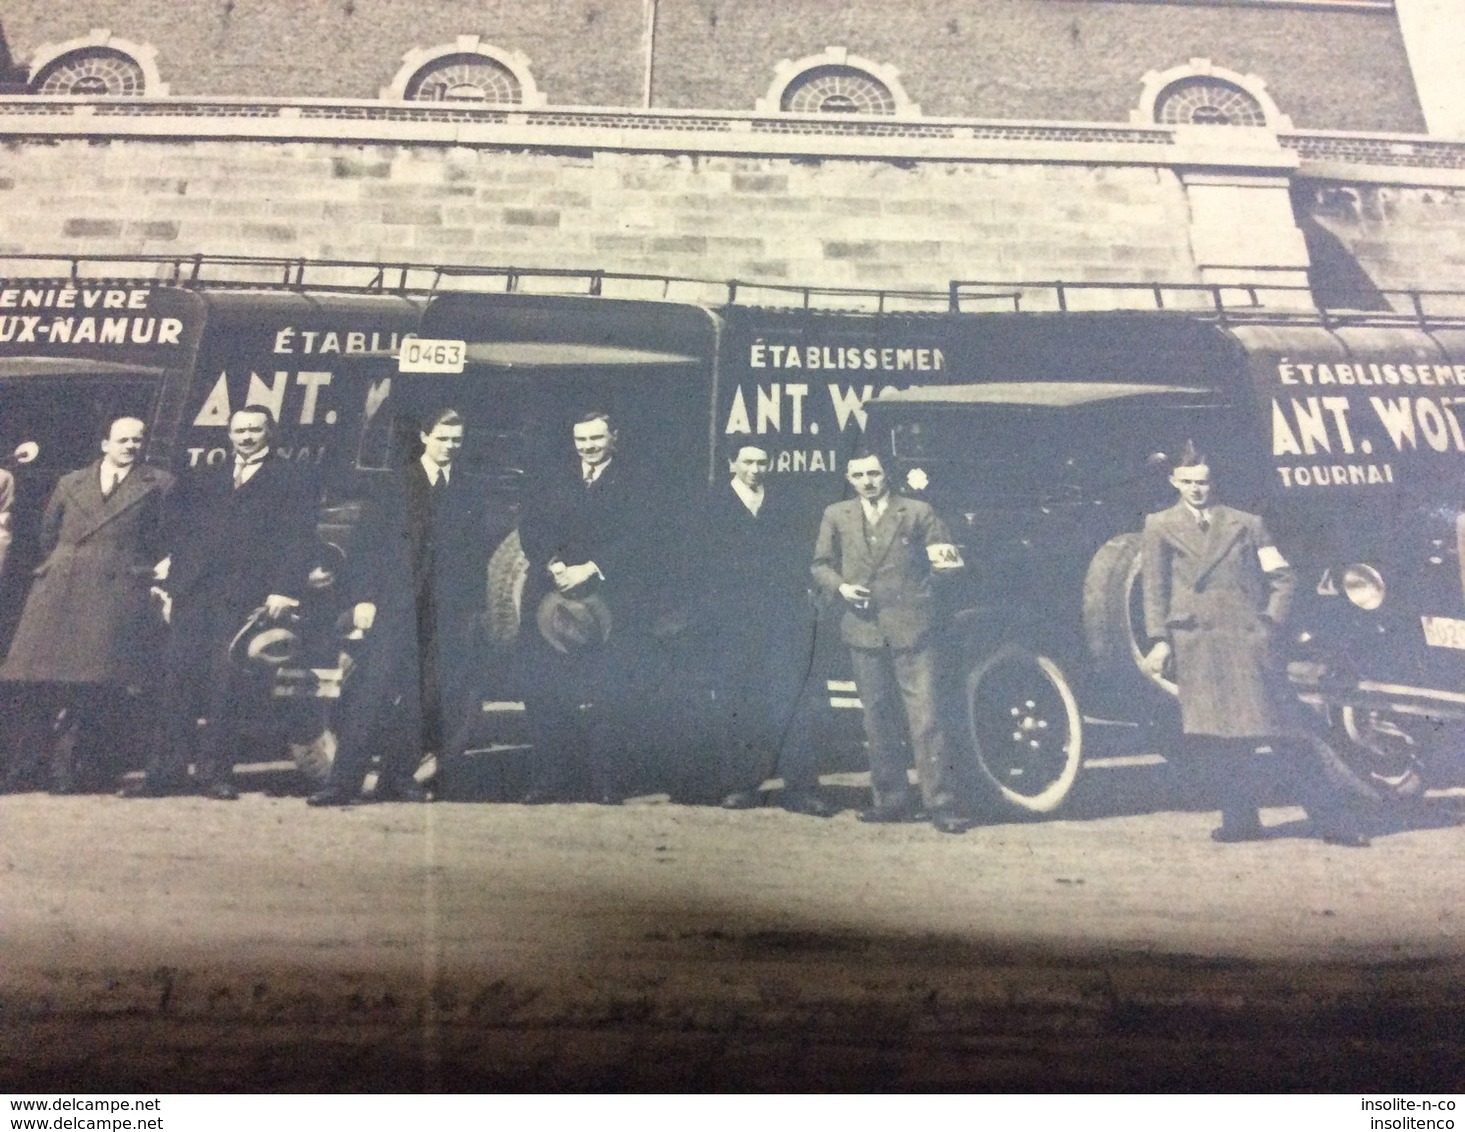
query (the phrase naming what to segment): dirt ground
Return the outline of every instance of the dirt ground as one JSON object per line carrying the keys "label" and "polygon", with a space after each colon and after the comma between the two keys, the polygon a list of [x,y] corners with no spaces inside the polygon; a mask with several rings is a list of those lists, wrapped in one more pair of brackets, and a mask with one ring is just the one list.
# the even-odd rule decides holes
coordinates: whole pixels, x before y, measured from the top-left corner
{"label": "dirt ground", "polygon": [[16,795],[0,798],[0,1088],[34,1091],[105,1089],[1191,1089],[1458,1090],[1465,1086],[1465,832],[1435,808],[1387,827],[1369,851],[1330,847],[1308,837],[1296,809],[1268,809],[1274,838],[1244,846],[1211,843],[1212,812],[1110,805],[1063,820],[985,825],[951,837],[923,825],[863,826],[850,810],[826,821],[766,809],[738,813],[642,799],[617,808],[446,803],[311,810],[298,798],[249,792],[241,801]]}

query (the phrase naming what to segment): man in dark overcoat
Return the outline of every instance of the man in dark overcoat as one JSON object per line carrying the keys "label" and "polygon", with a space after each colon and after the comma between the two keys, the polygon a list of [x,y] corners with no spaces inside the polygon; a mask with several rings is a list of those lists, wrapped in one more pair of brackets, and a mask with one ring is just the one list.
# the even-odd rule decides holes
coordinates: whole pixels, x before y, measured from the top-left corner
{"label": "man in dark overcoat", "polygon": [[223,800],[238,798],[232,774],[244,728],[251,716],[267,711],[267,705],[244,693],[230,657],[230,643],[253,612],[262,608],[269,619],[278,620],[300,603],[293,595],[304,591],[315,535],[315,491],[298,466],[274,455],[275,421],[267,407],[251,406],[233,412],[227,427],[232,456],[217,467],[202,467],[180,481],[169,529],[166,575],[158,584],[172,628],[165,664],[166,718],[171,737],[155,754],[142,784],[132,792],[145,796],[184,791],[189,760],[194,761],[194,788],[207,797]]}
{"label": "man in dark overcoat", "polygon": [[793,731],[797,708],[813,655],[815,629],[804,559],[811,525],[784,493],[768,484],[769,452],[757,444],[738,441],[729,453],[730,478],[713,486],[702,509],[694,572],[698,606],[697,643],[709,677],[712,709],[710,716],[718,788],[723,808],[742,809],[760,805],[760,784],[780,768],[785,782],[779,803],[787,810],[828,817],[834,808],[817,795],[817,770],[812,749]]}
{"label": "man in dark overcoat", "polygon": [[1288,682],[1281,640],[1296,585],[1294,572],[1280,553],[1260,516],[1216,503],[1207,459],[1189,444],[1169,479],[1180,498],[1172,508],[1146,517],[1141,547],[1146,632],[1154,642],[1143,663],[1155,675],[1174,669],[1187,752],[1222,796],[1222,825],[1212,833],[1217,841],[1253,840],[1263,835],[1258,812],[1258,785],[1250,757],[1263,742],[1289,762],[1303,800],[1328,842],[1366,846],[1341,801],[1329,788],[1309,740],[1309,723]]}
{"label": "man in dark overcoat", "polygon": [[935,829],[958,834],[968,826],[959,801],[956,769],[952,761],[938,711],[936,653],[932,639],[936,607],[933,578],[938,571],[960,568],[962,564],[947,528],[928,503],[891,494],[879,455],[859,455],[848,463],[846,477],[858,497],[833,504],[823,512],[812,568],[813,579],[838,609],[841,636],[849,650],[864,714],[874,806],[860,815],[867,822],[905,821],[915,813],[901,736],[907,735],[915,760],[921,797]]}
{"label": "man in dark overcoat", "polygon": [[[577,459],[534,499],[527,501],[519,532],[528,566],[523,597],[522,659],[525,667],[525,704],[535,743],[533,782],[524,802],[531,804],[587,797],[611,805],[623,799],[637,724],[645,722],[637,694],[646,625],[646,556],[657,553],[644,537],[646,522],[629,468],[617,451],[617,434],[608,413],[588,412],[571,427]],[[571,644],[547,640],[539,629],[541,608],[552,593],[571,603],[592,602],[609,627],[608,635]]]}
{"label": "man in dark overcoat", "polygon": [[356,670],[348,682],[337,721],[338,750],[329,783],[308,801],[314,805],[343,805],[356,801],[372,756],[380,758],[380,769],[373,797],[378,800],[426,801],[429,795],[412,777],[426,751],[446,760],[462,755],[474,719],[481,658],[476,636],[486,598],[487,534],[479,494],[457,465],[466,427],[459,411],[447,408],[428,420],[418,436],[424,452],[381,486],[369,505],[350,565],[351,614],[355,628],[366,634]]}
{"label": "man in dark overcoat", "polygon": [[41,526],[41,560],[0,675],[0,679],[24,683],[22,743],[32,749],[19,751],[14,771],[35,760],[41,742],[63,709],[70,724],[68,737],[53,750],[51,788],[60,792],[104,786],[104,748],[132,742],[142,724],[139,698],[151,684],[161,639],[161,622],[150,608],[150,590],[156,565],[164,554],[164,507],[175,482],[171,473],[139,462],[145,441],[145,422],[125,415],[110,422],[97,463],[61,476],[47,504]]}

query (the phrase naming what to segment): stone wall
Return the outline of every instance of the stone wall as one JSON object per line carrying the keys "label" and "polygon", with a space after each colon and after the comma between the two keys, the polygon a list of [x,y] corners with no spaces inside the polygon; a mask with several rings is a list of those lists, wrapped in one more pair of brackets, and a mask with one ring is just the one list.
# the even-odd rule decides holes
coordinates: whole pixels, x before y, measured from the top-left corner
{"label": "stone wall", "polygon": [[1340,287],[1356,288],[1363,299],[1370,298],[1369,288],[1465,290],[1465,178],[1456,178],[1458,186],[1300,180],[1294,188],[1295,206],[1311,250],[1315,273],[1324,273]]}
{"label": "stone wall", "polygon": [[1186,190],[1172,170],[1146,165],[670,155],[632,152],[279,142],[39,139],[8,142],[0,178],[0,252],[224,253],[600,269],[839,286],[943,288],[951,278],[1117,281],[1195,281]]}

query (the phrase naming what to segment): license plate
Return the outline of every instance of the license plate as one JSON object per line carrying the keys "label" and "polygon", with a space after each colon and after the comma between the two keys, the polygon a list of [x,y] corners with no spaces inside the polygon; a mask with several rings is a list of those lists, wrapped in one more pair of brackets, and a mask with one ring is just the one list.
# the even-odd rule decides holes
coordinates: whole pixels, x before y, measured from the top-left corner
{"label": "license plate", "polygon": [[1445,617],[1422,616],[1421,619],[1426,642],[1428,646],[1465,650],[1465,620]]}
{"label": "license plate", "polygon": [[400,373],[453,374],[463,374],[466,352],[466,342],[462,340],[440,340],[409,338],[402,343],[398,361]]}

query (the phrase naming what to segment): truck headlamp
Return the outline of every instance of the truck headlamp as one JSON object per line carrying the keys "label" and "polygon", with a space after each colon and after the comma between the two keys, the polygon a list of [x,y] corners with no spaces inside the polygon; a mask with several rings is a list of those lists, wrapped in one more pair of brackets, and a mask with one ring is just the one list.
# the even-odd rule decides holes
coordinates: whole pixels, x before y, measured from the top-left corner
{"label": "truck headlamp", "polygon": [[1386,594],[1386,587],[1381,575],[1377,570],[1367,564],[1352,564],[1344,569],[1342,579],[1344,592],[1350,601],[1357,607],[1366,611],[1376,610],[1383,604]]}

